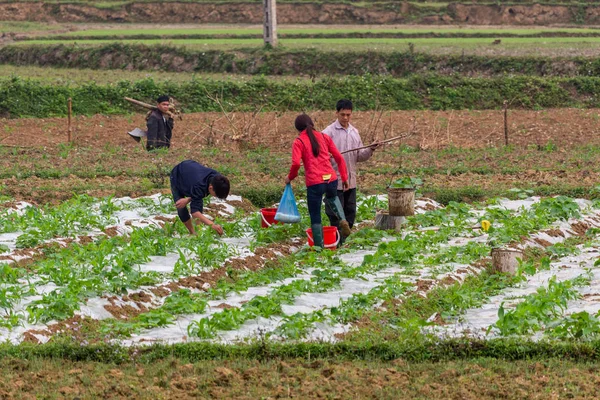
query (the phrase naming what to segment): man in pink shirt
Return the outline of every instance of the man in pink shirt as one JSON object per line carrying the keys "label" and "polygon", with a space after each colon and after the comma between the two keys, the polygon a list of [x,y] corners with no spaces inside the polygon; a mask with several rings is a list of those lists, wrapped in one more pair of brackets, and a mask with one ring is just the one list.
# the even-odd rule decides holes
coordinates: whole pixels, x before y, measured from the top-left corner
{"label": "man in pink shirt", "polygon": [[[342,99],[337,102],[336,107],[336,112],[337,120],[322,131],[332,139],[340,153],[364,146],[357,130],[350,122],[353,108],[353,104],[350,100]],[[349,189],[344,192],[340,181],[338,181],[338,197],[342,205],[345,216],[351,229],[355,221],[356,211],[357,163],[368,160],[372,155],[379,144],[377,143],[368,148],[343,154],[346,164],[348,175]],[[340,220],[327,204],[325,209],[330,221],[330,225],[339,227]],[[336,161],[331,159],[332,166],[338,173],[338,167]]]}

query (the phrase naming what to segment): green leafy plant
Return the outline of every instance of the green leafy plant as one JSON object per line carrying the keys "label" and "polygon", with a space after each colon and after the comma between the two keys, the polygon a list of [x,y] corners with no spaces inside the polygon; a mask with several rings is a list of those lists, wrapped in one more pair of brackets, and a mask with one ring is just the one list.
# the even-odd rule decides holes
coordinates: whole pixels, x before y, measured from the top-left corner
{"label": "green leafy plant", "polygon": [[423,185],[423,183],[422,179],[415,177],[403,177],[401,178],[396,180],[391,183],[390,188],[413,189],[417,189]]}
{"label": "green leafy plant", "polygon": [[567,301],[577,299],[580,295],[576,290],[572,281],[557,282],[555,275],[550,280],[547,288],[543,287],[538,289],[536,293],[529,295],[512,310],[507,312],[502,302],[498,312],[498,321],[489,328],[488,332],[494,327],[498,329],[503,336],[516,334],[521,335],[535,332],[542,329],[560,316],[567,306]]}
{"label": "green leafy plant", "polygon": [[552,338],[562,340],[594,340],[600,338],[600,312],[592,315],[587,312],[583,311],[582,312],[574,313],[560,320],[555,321],[549,324],[545,332],[545,335]]}

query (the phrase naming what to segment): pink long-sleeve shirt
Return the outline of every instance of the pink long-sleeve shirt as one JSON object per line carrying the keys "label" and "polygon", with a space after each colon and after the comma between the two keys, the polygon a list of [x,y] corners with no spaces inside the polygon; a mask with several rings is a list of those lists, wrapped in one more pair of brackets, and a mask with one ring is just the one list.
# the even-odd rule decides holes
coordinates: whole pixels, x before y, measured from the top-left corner
{"label": "pink long-sleeve shirt", "polygon": [[[293,180],[298,174],[301,164],[304,164],[306,186],[310,186],[323,183],[328,183],[337,179],[337,175],[330,161],[330,154],[336,162],[342,182],[348,180],[348,175],[344,159],[329,136],[317,131],[312,130],[320,146],[320,151],[317,157],[313,155],[311,143],[306,131],[302,131],[293,143],[292,152],[292,165],[288,177],[289,180]],[[339,186],[343,185],[340,181]]]}
{"label": "pink long-sleeve shirt", "polygon": [[[359,135],[358,130],[350,123],[348,129],[342,127],[338,120],[337,120],[322,131],[323,133],[331,138],[339,151],[342,152],[356,148],[362,147],[363,143]],[[373,155],[374,151],[370,147],[356,151],[345,153],[343,157],[345,161],[348,173],[349,186],[350,190],[357,187],[357,162],[367,161]],[[331,158],[331,164],[337,172],[338,166],[337,160]],[[342,190],[341,181],[338,185],[338,190]]]}

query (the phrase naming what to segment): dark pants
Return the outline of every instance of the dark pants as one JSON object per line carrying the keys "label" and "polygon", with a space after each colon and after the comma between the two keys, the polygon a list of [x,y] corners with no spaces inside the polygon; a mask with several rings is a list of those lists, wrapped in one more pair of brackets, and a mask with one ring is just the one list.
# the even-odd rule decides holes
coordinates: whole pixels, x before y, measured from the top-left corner
{"label": "dark pants", "polygon": [[[345,192],[341,190],[337,190],[337,195],[341,203],[345,216],[350,228],[352,228],[355,221],[356,215],[356,187]],[[340,221],[331,208],[326,204],[325,210],[330,222],[331,226],[335,226],[339,228]]]}
{"label": "dark pants", "polygon": [[334,198],[337,194],[337,180],[332,182],[314,185],[307,187],[307,200],[309,213],[311,221],[311,225],[316,224],[322,224],[321,215],[321,208],[323,201],[323,194],[327,198]]}
{"label": "dark pants", "polygon": [[[176,202],[186,196],[182,195],[177,188],[177,165],[172,171],[170,175],[170,182],[172,195],[175,203]],[[186,207],[177,210],[178,215],[183,223],[187,222],[191,217],[187,205]]]}

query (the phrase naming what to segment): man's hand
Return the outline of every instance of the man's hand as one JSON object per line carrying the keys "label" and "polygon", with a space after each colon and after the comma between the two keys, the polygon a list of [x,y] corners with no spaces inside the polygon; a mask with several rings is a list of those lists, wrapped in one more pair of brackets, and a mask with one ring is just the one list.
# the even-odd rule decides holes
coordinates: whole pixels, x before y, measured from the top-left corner
{"label": "man's hand", "polygon": [[289,177],[286,177],[285,182],[286,186],[288,183],[289,185],[291,181],[290,181]]}
{"label": "man's hand", "polygon": [[219,235],[222,235],[224,231],[223,232],[223,228],[219,225],[214,223],[211,226],[211,228],[215,230]]}
{"label": "man's hand", "polygon": [[348,181],[344,181],[342,182],[343,190],[344,191],[350,190],[349,189],[349,183]]}
{"label": "man's hand", "polygon": [[191,200],[191,198],[184,198],[177,200],[175,203],[175,205],[177,209],[181,209],[185,207]]}
{"label": "man's hand", "polygon": [[378,142],[373,143],[369,148],[372,150],[376,150],[380,145],[381,147],[381,142],[378,141]]}

